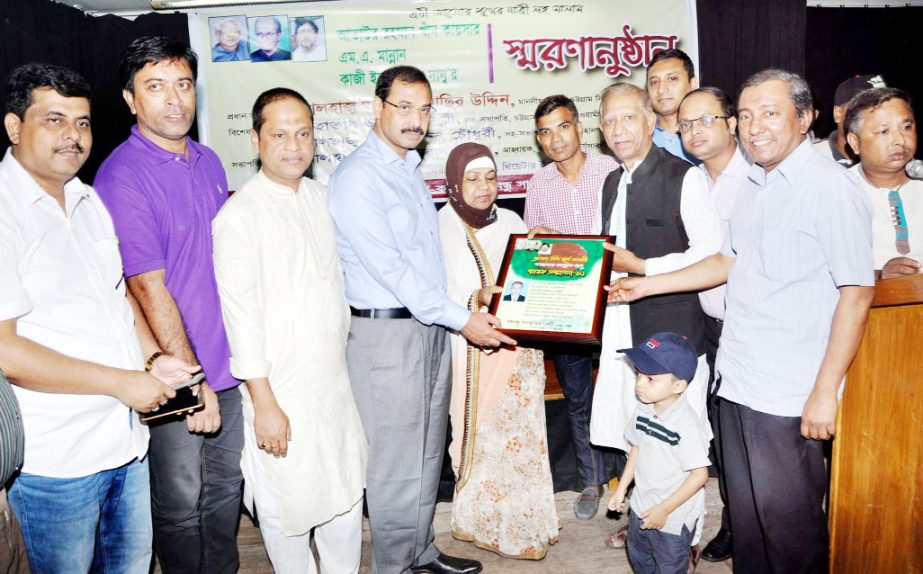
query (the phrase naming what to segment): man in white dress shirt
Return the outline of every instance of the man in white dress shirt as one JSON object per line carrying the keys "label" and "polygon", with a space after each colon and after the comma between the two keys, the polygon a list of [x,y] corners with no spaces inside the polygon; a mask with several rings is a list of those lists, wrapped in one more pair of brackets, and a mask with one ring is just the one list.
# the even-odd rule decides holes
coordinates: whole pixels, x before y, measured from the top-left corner
{"label": "man in white dress shirt", "polygon": [[876,88],[863,91],[850,100],[845,121],[849,145],[860,155],[860,163],[850,169],[859,177],[861,187],[871,201],[874,210],[872,232],[876,274],[883,279],[919,273],[923,256],[923,181],[911,179],[905,174],[905,166],[915,155],[917,144],[915,117],[907,94],[901,90],[892,88]]}
{"label": "man in white dress shirt", "polygon": [[276,573],[315,573],[317,569],[309,542],[313,528],[323,572],[342,574],[358,573],[361,554],[362,500],[365,474],[366,442],[347,374],[345,349],[349,320],[333,222],[327,211],[325,188],[304,176],[314,157],[313,117],[309,103],[296,91],[276,87],[261,94],[253,105],[251,142],[262,163],[261,170],[225,203],[213,223],[215,267],[223,317],[231,350],[231,373],[247,383],[242,392],[245,440],[241,466],[245,479],[244,503],[252,510],[255,504],[263,537]]}
{"label": "man in white dress shirt", "polygon": [[[723,236],[727,235],[729,219],[740,187],[747,175],[750,166],[737,143],[735,109],[732,101],[721,89],[713,87],[704,87],[691,92],[683,99],[678,112],[678,127],[685,149],[701,162],[698,167],[705,175],[720,218]],[[710,369],[708,410],[709,418],[715,437],[713,463],[720,477],[721,473],[717,420],[716,401],[712,400],[715,390],[716,375],[714,367],[725,313],[725,285],[699,293],[700,302],[705,315],[706,358]],[[722,515],[721,528],[713,540],[703,549],[702,558],[709,561],[722,561],[730,558],[732,545],[724,481],[719,480],[721,498],[725,505]]]}
{"label": "man in white dress shirt", "polygon": [[[84,572],[104,566],[113,572],[148,573],[151,559],[152,530],[147,460],[148,432],[134,411],[154,411],[176,392],[167,384],[188,378],[196,368],[161,353],[137,304],[126,289],[112,220],[94,190],[74,177],[89,155],[91,144],[89,85],[78,74],[60,66],[32,63],[14,70],[7,85],[4,124],[12,145],[0,164],[0,366],[9,378],[21,408],[26,446],[21,472],[9,488],[9,501],[21,525],[33,573]],[[146,366],[143,356],[155,357]]]}

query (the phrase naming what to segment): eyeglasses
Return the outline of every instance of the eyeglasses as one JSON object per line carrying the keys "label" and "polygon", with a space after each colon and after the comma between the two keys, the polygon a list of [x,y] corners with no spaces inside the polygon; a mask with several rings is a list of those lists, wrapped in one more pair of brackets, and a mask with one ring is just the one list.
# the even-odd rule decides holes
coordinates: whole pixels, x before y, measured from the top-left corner
{"label": "eyeglasses", "polygon": [[704,128],[711,128],[717,119],[728,119],[730,116],[718,116],[707,114],[697,118],[690,120],[679,121],[678,126],[680,131],[685,132],[690,131],[697,122]]}
{"label": "eyeglasses", "polygon": [[426,118],[433,113],[435,109],[431,105],[417,106],[407,103],[394,104],[386,100],[382,100],[383,102],[396,108],[399,115],[404,116],[410,115],[413,111],[417,111]]}
{"label": "eyeglasses", "polygon": [[279,33],[274,31],[272,32],[256,32],[256,36],[260,37],[262,38],[275,36],[281,34]]}

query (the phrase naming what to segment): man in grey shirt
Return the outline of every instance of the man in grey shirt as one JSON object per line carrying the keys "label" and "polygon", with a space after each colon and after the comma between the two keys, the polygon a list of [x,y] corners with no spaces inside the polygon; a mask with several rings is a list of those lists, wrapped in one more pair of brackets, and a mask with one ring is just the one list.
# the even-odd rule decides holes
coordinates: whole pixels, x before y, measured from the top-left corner
{"label": "man in grey shirt", "polygon": [[610,301],[627,301],[671,291],[696,291],[728,282],[726,315],[717,358],[720,436],[734,541],[733,559],[735,571],[752,573],[828,571],[828,536],[823,502],[827,484],[822,442],[832,438],[841,383],[860,342],[874,294],[870,204],[852,175],[815,151],[806,136],[812,119],[810,89],[797,74],[771,69],[754,74],[743,84],[738,105],[738,125],[742,143],[755,163],[741,189],[722,251],[680,271],[649,277],[623,279],[610,287]]}

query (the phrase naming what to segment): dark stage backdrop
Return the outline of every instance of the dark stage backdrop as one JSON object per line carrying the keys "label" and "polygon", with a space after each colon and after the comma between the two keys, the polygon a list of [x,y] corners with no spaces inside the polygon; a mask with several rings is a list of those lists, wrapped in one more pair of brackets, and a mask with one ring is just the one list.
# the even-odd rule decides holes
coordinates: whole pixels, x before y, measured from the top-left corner
{"label": "dark stage backdrop", "polygon": [[832,118],[833,97],[837,84],[856,74],[881,74],[887,85],[907,90],[916,104],[918,140],[923,143],[920,113],[923,109],[923,75],[919,69],[919,55],[923,53],[923,35],[920,30],[923,23],[923,7],[902,7],[898,8],[808,8],[805,44],[805,75],[820,100],[822,111],[814,132],[823,138],[835,128]]}
{"label": "dark stage backdrop", "polygon": [[805,63],[806,5],[805,0],[697,0],[697,11],[699,42],[700,84],[720,87],[735,100],[739,86],[750,74],[769,67],[781,68],[800,74],[804,73]]}
{"label": "dark stage backdrop", "polygon": [[[82,11],[46,0],[0,0],[0,102],[5,98],[6,77],[13,69],[25,63],[36,61],[64,65],[82,74],[89,82],[93,91],[92,118],[94,141],[90,157],[79,175],[82,181],[91,184],[97,168],[113,149],[127,137],[134,120],[122,98],[117,75],[118,59],[123,49],[137,37],[154,34],[169,35],[188,44],[189,39],[186,14],[146,14],[133,21],[112,15],[96,17],[86,15]],[[0,149],[4,150],[10,145],[4,131],[0,137]],[[193,125],[193,137],[198,132]]]}

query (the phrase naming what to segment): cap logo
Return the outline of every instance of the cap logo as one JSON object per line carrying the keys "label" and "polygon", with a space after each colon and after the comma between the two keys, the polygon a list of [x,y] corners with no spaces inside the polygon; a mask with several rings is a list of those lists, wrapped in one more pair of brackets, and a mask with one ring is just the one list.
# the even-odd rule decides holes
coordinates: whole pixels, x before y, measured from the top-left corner
{"label": "cap logo", "polygon": [[655,349],[659,347],[660,346],[660,342],[653,338],[649,338],[645,343],[647,347],[651,349]]}
{"label": "cap logo", "polygon": [[873,88],[885,88],[886,84],[879,74],[869,79],[868,82]]}

